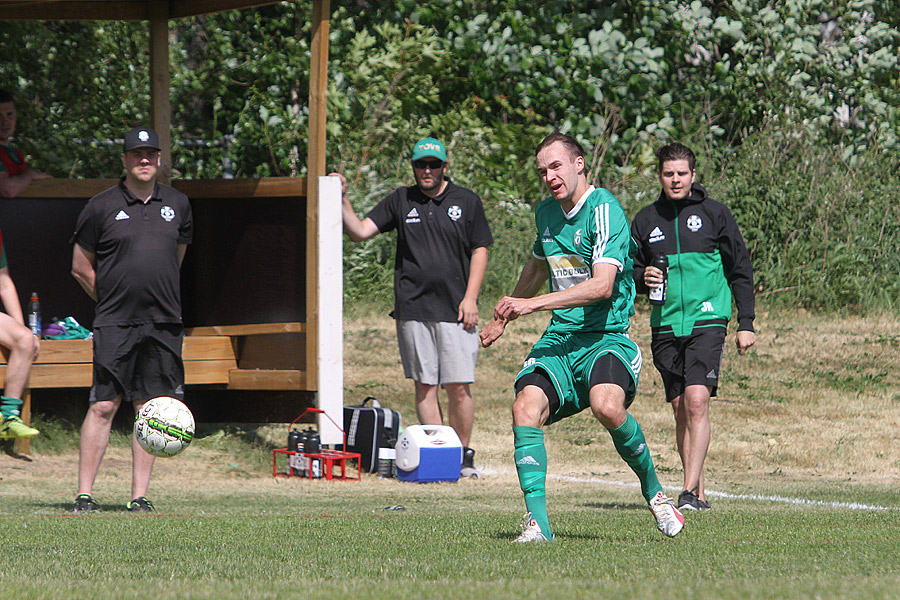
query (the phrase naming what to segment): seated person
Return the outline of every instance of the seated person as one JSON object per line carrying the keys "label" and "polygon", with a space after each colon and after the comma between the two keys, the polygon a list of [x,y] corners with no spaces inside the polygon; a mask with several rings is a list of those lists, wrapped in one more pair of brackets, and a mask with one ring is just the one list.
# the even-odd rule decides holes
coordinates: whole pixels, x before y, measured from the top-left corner
{"label": "seated person", "polygon": [[48,179],[52,176],[29,167],[21,151],[10,145],[10,138],[14,135],[16,123],[16,110],[12,95],[7,91],[0,88],[0,196],[8,198],[16,197],[27,188],[31,181],[38,179]]}
{"label": "seated person", "polygon": [[25,324],[21,307],[15,286],[9,273],[2,233],[0,231],[0,299],[6,312],[0,312],[0,345],[8,351],[4,394],[0,399],[0,439],[19,438],[29,438],[38,435],[39,431],[26,425],[21,418],[22,394],[30,373],[31,366],[40,349],[40,341]]}

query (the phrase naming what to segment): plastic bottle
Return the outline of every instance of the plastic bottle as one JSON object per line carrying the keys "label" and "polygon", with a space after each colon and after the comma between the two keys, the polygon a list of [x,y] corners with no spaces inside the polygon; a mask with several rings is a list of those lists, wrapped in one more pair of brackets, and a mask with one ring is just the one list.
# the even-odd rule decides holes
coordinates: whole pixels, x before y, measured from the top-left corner
{"label": "plastic bottle", "polygon": [[42,333],[41,315],[40,304],[37,292],[32,292],[28,308],[27,321],[29,327],[34,335],[41,337]]}
{"label": "plastic bottle", "polygon": [[665,303],[667,287],[668,263],[668,259],[666,255],[662,254],[654,257],[650,265],[661,270],[663,274],[663,282],[649,290],[649,302],[653,305],[661,305]]}
{"label": "plastic bottle", "polygon": [[296,462],[297,467],[295,471],[294,475],[302,477],[307,477],[308,459],[303,453],[307,452],[308,444],[308,431],[304,431],[299,433],[298,445],[297,449]]}
{"label": "plastic bottle", "polygon": [[[306,454],[316,454],[320,453],[320,437],[318,432],[310,429],[307,435],[307,439]],[[311,478],[320,478],[323,476],[322,469],[322,459],[310,457],[308,462],[309,474]]]}
{"label": "plastic bottle", "polygon": [[[293,452],[298,452],[301,435],[300,431],[294,430],[290,430],[288,436],[287,450]],[[296,476],[299,475],[299,462],[300,456],[297,454],[290,454],[288,461],[288,474]]]}

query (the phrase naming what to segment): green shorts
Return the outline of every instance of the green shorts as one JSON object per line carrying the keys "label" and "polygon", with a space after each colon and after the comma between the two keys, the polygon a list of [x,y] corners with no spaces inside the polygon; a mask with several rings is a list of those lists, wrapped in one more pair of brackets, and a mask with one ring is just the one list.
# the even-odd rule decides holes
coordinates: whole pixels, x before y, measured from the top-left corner
{"label": "green shorts", "polygon": [[[558,410],[551,414],[547,422],[549,424],[578,413],[589,406],[589,381],[594,364],[599,357],[609,354],[614,356],[621,361],[632,378],[636,390],[642,364],[642,356],[639,348],[625,333],[573,333],[565,334],[545,332],[532,349],[516,379],[537,369],[545,371],[556,389],[560,402]],[[633,396],[626,398],[626,408],[633,400]]]}

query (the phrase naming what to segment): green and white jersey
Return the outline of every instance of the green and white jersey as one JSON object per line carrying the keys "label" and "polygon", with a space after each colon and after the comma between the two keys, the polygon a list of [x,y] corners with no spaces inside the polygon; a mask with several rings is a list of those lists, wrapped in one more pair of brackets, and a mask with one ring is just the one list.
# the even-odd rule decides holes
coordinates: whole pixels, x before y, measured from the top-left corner
{"label": "green and white jersey", "polygon": [[637,247],[632,239],[628,222],[621,205],[608,190],[591,187],[579,200],[570,213],[565,213],[557,200],[551,196],[537,206],[535,218],[538,234],[533,247],[533,255],[538,259],[546,261],[552,291],[561,291],[587,280],[592,276],[593,265],[603,263],[614,265],[617,270],[612,297],[582,307],[554,310],[547,331],[564,333],[577,331],[594,332],[626,332],[629,326],[629,320],[634,311],[635,288],[632,273],[632,257]]}

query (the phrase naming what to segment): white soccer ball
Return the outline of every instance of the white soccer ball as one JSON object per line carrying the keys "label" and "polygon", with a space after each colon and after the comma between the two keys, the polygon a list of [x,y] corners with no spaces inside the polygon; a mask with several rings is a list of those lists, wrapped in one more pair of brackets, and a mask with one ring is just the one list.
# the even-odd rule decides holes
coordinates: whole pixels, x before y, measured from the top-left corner
{"label": "white soccer ball", "polygon": [[172,457],[186,449],[193,439],[195,424],[191,411],[180,401],[171,397],[158,397],[147,401],[136,415],[134,425],[134,435],[141,447],[149,453],[158,457]]}

